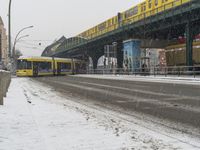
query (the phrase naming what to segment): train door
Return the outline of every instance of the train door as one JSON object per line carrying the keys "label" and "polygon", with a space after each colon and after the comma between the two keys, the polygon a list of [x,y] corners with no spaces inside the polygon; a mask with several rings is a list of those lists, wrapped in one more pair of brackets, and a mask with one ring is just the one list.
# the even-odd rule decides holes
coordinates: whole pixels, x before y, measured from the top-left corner
{"label": "train door", "polygon": [[175,0],[162,0],[163,5],[164,9],[165,10],[169,9],[173,7],[173,1]]}
{"label": "train door", "polygon": [[148,0],[146,4],[146,17],[153,15],[154,15],[154,7],[155,9],[154,4],[153,2],[155,1],[151,0]]}
{"label": "train door", "polygon": [[119,28],[120,27],[123,25],[123,19],[124,21],[123,14],[124,13],[118,13],[117,18]]}
{"label": "train door", "polygon": [[52,57],[52,63],[53,73],[54,77],[56,74],[56,70],[55,61],[54,57]]}
{"label": "train door", "polygon": [[75,73],[78,74],[80,70],[80,66],[79,62],[75,62]]}
{"label": "train door", "polygon": [[142,19],[145,18],[146,13],[145,15],[146,11],[146,2],[142,2],[144,3],[141,3],[140,7],[142,8],[140,8],[141,12],[140,17],[139,15],[138,19]]}
{"label": "train door", "polygon": [[33,75],[34,77],[38,76],[38,70],[39,66],[38,68],[38,62],[33,62]]}
{"label": "train door", "polygon": [[59,62],[57,62],[57,75],[61,75],[61,71],[62,67],[61,69],[61,63]]}
{"label": "train door", "polygon": [[75,63],[73,58],[72,57],[71,62],[72,73],[74,76],[75,72]]}
{"label": "train door", "polygon": [[162,7],[162,2],[159,0],[154,0],[154,10],[155,8],[154,13],[156,14],[160,12],[161,10],[162,12],[162,8],[161,5]]}

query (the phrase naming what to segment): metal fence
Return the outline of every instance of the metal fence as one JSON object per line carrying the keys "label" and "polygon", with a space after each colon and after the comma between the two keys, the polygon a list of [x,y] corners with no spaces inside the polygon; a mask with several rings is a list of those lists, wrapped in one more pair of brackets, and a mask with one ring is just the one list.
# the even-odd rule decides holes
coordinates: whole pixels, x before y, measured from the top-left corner
{"label": "metal fence", "polygon": [[198,75],[200,78],[200,65],[198,66],[182,66],[164,67],[156,67],[146,68],[148,67],[142,68],[137,68],[133,69],[123,68],[103,69],[90,69],[86,72],[89,74],[116,74],[127,75],[150,76],[157,76],[159,75],[167,77],[168,76],[175,76],[179,77],[183,76],[187,76],[196,78]]}
{"label": "metal fence", "polygon": [[6,97],[6,94],[8,90],[8,88],[10,84],[11,80],[11,76],[10,72],[0,70],[0,105],[3,105],[3,98]]}

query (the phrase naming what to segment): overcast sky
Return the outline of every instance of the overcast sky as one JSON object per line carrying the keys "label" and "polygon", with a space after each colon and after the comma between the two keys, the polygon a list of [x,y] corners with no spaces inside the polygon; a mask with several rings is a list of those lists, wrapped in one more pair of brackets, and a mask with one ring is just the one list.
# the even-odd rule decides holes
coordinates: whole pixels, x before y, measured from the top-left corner
{"label": "overcast sky", "polygon": [[[142,1],[143,0],[12,0],[12,13],[11,11],[12,19],[12,39],[14,39],[18,31],[24,27],[33,25],[35,27],[26,30],[20,34],[21,36],[29,34],[29,37],[24,38],[24,40],[17,43],[16,47],[21,50],[24,55],[29,56],[36,55],[40,55],[46,46],[63,35],[67,37],[71,37],[76,35],[89,28],[100,23],[105,20],[117,14],[117,13],[125,10]],[[6,28],[7,30],[7,22],[8,6],[9,0],[0,0],[0,15],[4,22]],[[41,45],[38,44],[41,43]]]}

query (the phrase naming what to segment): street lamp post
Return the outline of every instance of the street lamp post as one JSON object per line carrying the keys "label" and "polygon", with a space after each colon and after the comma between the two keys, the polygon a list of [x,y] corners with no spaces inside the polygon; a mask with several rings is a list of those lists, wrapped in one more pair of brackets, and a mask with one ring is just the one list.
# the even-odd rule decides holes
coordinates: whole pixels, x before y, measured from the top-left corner
{"label": "street lamp post", "polygon": [[[33,28],[33,26],[27,26],[29,27],[25,27],[20,30],[17,34],[15,38],[13,47],[12,51],[12,55],[11,55],[14,59],[15,55],[15,46],[17,41],[19,41],[18,35],[19,36],[21,32],[29,28]],[[20,37],[20,39],[24,37],[25,37],[29,36],[28,35]]]}
{"label": "street lamp post", "polygon": [[11,57],[12,55],[11,60],[12,68],[12,72],[15,73],[16,65],[15,50],[16,43],[21,39],[25,37],[28,37],[30,35],[27,35],[19,37],[20,33],[25,30],[31,28],[33,28],[33,26],[27,26],[29,27],[25,27],[20,30],[17,34],[15,38],[13,47],[12,52],[12,53]]}
{"label": "street lamp post", "polygon": [[30,35],[25,35],[23,36],[22,36],[18,38],[16,38],[14,42],[13,48],[12,52],[13,50],[12,57],[11,61],[12,60],[11,62],[12,66],[12,71],[11,69],[12,73],[15,73],[16,69],[16,62],[17,62],[16,58],[15,47],[17,42],[21,39],[29,36]]}
{"label": "street lamp post", "polygon": [[[9,57],[11,64],[12,62],[12,56],[13,56],[11,52],[12,48],[11,43],[11,6],[12,0],[9,0],[8,16],[8,57]],[[30,27],[26,27],[20,30],[16,36],[15,41],[15,45],[17,40],[17,39],[20,33],[24,30],[28,28],[32,28],[34,26],[28,26]],[[15,49],[16,48],[12,49],[15,50]]]}
{"label": "street lamp post", "polygon": [[21,39],[29,36],[30,35],[25,35],[23,36],[22,36],[18,38],[15,39],[13,46],[12,53],[14,55],[12,55],[15,60],[15,47],[17,42],[21,40]]}
{"label": "street lamp post", "polygon": [[[22,31],[27,30],[25,29],[33,28],[33,26],[27,26],[29,27],[25,27],[20,30],[17,34],[15,38],[14,43],[12,54],[14,55],[12,55],[14,58],[15,52],[15,46],[17,41],[19,40],[18,37]],[[24,36],[27,37],[27,36],[28,35]],[[22,38],[21,36],[20,38]]]}
{"label": "street lamp post", "polygon": [[11,60],[11,2],[13,1],[9,0],[9,4],[8,15],[8,45],[9,43],[8,47],[9,45],[8,50],[8,55]]}

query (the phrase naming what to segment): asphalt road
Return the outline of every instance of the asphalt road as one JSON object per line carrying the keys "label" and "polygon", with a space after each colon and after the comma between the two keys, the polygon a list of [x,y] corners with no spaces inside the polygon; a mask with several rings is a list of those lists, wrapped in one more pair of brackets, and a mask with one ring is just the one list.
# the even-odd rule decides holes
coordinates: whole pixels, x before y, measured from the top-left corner
{"label": "asphalt road", "polygon": [[41,77],[33,79],[47,84],[51,86],[56,90],[73,97],[77,97],[91,101],[95,104],[104,107],[112,106],[112,108],[121,108],[125,114],[125,112],[140,113],[144,115],[152,116],[161,120],[166,120],[171,122],[176,125],[177,130],[183,126],[188,126],[198,130],[200,127],[200,85],[190,85],[167,83],[150,82],[136,81],[112,80],[108,79],[99,79],[82,77],[72,76],[63,76],[61,77]]}

